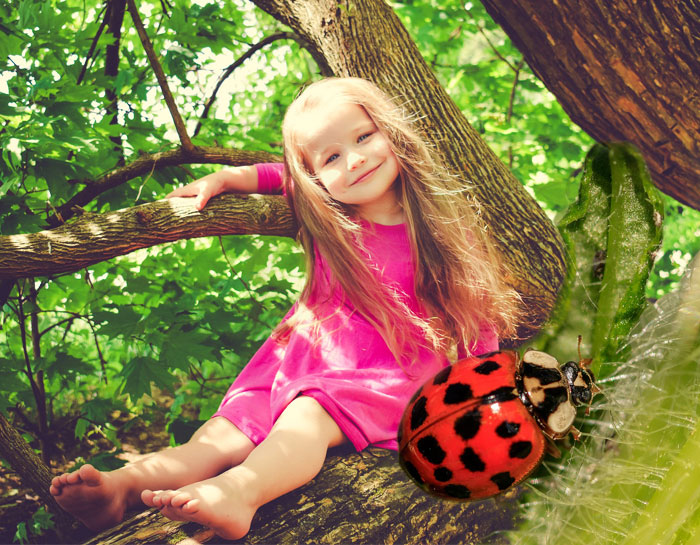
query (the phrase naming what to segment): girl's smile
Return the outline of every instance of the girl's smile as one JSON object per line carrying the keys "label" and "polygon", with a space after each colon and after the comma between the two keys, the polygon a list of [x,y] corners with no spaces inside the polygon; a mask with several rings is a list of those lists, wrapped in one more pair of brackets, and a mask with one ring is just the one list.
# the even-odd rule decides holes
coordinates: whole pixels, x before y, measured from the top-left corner
{"label": "girl's smile", "polygon": [[397,200],[395,185],[399,172],[399,164],[388,139],[377,127],[362,106],[352,103],[334,101],[317,107],[307,112],[308,122],[303,125],[310,128],[302,137],[306,157],[318,180],[335,200],[353,207],[361,217],[379,223],[395,224],[403,222],[403,214]]}

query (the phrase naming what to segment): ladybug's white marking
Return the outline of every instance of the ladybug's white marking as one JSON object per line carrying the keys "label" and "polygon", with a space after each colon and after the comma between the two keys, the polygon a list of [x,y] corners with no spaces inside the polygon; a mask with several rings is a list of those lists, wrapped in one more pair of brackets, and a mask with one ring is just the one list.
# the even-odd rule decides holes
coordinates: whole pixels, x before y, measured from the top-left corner
{"label": "ladybug's white marking", "polygon": [[537,366],[546,368],[559,369],[559,364],[557,360],[552,356],[544,352],[533,350],[527,350],[523,356],[523,361],[530,363]]}

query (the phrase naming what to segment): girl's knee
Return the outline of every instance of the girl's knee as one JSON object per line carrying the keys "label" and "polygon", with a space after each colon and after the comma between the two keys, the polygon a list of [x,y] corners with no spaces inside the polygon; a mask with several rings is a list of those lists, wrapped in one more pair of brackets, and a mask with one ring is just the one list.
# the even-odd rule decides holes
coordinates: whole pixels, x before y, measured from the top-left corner
{"label": "girl's knee", "polygon": [[283,413],[286,421],[288,417],[296,425],[302,426],[317,433],[328,441],[328,447],[332,447],[337,446],[347,441],[345,436],[336,422],[322,405],[317,400],[312,397],[302,394],[293,400],[288,406]]}
{"label": "girl's knee", "polygon": [[200,428],[199,427],[190,439],[188,443],[194,443],[209,444],[221,446],[229,443],[235,448],[240,448],[249,443],[250,449],[254,448],[254,443],[233,423],[227,419],[221,416],[216,416],[206,421]]}

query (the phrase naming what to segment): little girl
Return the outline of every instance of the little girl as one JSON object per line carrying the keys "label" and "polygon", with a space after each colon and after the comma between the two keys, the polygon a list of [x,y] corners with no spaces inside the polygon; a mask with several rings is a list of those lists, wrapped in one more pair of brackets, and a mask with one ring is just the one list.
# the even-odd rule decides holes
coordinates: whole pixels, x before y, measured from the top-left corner
{"label": "little girl", "polygon": [[348,441],[359,451],[370,445],[396,450],[397,423],[416,388],[449,363],[448,354],[456,344],[461,355],[498,350],[498,335],[512,335],[519,306],[518,295],[504,284],[502,266],[485,237],[483,229],[458,180],[449,177],[397,107],[373,84],[356,78],[330,78],[311,85],[289,107],[283,126],[285,165],[265,164],[214,173],[175,191],[168,196],[191,196],[200,210],[211,196],[227,191],[273,193],[284,190],[297,219],[308,262],[307,280],[298,302],[233,383],[215,415],[184,445],[158,452],[111,472],[98,472],[91,464],[53,479],[50,491],[61,505],[95,531],[122,521],[126,508],[141,505],[159,508],[167,518],[203,523],[228,540],[246,535],[258,507],[310,481],[321,469],[328,448]]}

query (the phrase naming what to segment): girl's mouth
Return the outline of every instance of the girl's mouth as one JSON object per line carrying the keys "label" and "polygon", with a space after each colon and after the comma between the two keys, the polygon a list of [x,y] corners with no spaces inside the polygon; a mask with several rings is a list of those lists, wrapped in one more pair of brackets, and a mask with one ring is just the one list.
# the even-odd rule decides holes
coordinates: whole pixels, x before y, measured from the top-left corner
{"label": "girl's mouth", "polygon": [[361,183],[366,180],[378,169],[380,165],[377,166],[371,169],[358,178],[353,182],[352,182],[351,186]]}

